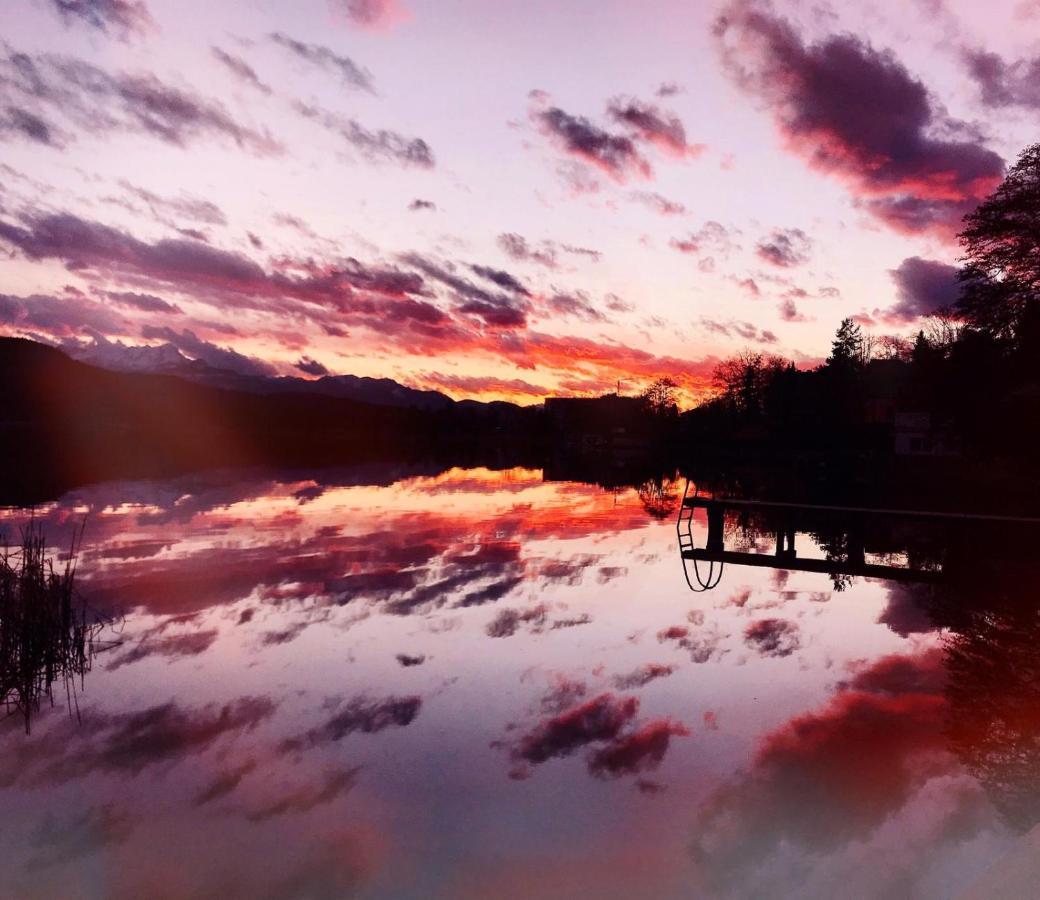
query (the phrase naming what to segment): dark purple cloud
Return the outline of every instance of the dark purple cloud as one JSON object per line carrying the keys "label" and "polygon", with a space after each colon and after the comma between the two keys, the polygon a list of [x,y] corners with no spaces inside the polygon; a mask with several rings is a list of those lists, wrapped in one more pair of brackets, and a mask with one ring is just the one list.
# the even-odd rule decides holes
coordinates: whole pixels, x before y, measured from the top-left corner
{"label": "dark purple cloud", "polygon": [[544,579],[546,584],[567,584],[573,586],[579,584],[583,578],[586,571],[600,561],[602,557],[596,554],[577,554],[569,558],[550,559],[541,563],[537,570],[539,576]]}
{"label": "dark purple cloud", "polygon": [[563,679],[544,696],[540,708],[548,715],[508,745],[513,766],[509,777],[523,780],[531,775],[532,768],[556,758],[563,758],[587,750],[586,763],[590,774],[603,779],[637,774],[656,768],[664,758],[672,736],[684,736],[690,733],[681,723],[660,719],[640,724],[636,719],[639,708],[639,698],[622,696],[607,692],[586,700],[587,686],[582,682]]}
{"label": "dark purple cloud", "polygon": [[64,142],[57,132],[56,127],[40,116],[18,106],[9,105],[0,114],[0,137],[7,135],[23,138],[35,143],[59,148]]}
{"label": "dark purple cloud", "polygon": [[318,377],[323,376],[327,376],[331,374],[327,367],[321,363],[307,356],[303,356],[294,364],[297,369],[306,374]]}
{"label": "dark purple cloud", "polygon": [[177,197],[165,197],[121,179],[118,183],[130,197],[145,204],[157,219],[167,224],[173,224],[168,220],[171,216],[211,225],[227,225],[227,220],[223,211],[212,201],[183,194]]}
{"label": "dark purple cloud", "polygon": [[[401,256],[403,262],[448,287],[458,295],[457,311],[464,315],[476,318],[491,326],[506,328],[518,328],[526,325],[527,310],[531,307],[526,294],[505,294],[486,290],[458,274],[452,263],[439,263],[415,252]],[[499,281],[488,279],[497,285]],[[485,269],[490,272],[495,270]]]}
{"label": "dark purple cloud", "polygon": [[72,269],[84,268],[99,263],[118,265],[137,271],[165,272],[174,277],[180,275],[205,277],[246,282],[264,278],[263,270],[255,263],[239,255],[219,250],[191,241],[163,240],[153,244],[144,243],[119,230],[69,214],[28,214],[23,217],[21,226],[0,221],[0,239],[16,247],[32,260],[56,258],[64,261]]}
{"label": "dark purple cloud", "polygon": [[638,712],[639,702],[635,697],[618,697],[608,692],[546,719],[519,740],[513,751],[516,761],[537,765],[556,757],[568,756],[592,743],[610,741],[618,737],[624,727],[632,721]]}
{"label": "dark purple cloud", "polygon": [[708,332],[729,337],[738,337],[748,341],[765,344],[773,344],[778,343],[778,338],[772,331],[761,329],[749,322],[743,321],[719,321],[702,316],[700,323]]}
{"label": "dark purple cloud", "polygon": [[58,12],[66,23],[79,23],[106,34],[125,40],[130,36],[144,34],[155,26],[144,0],[49,0],[50,5]]}
{"label": "dark purple cloud", "polygon": [[618,182],[624,182],[634,177],[647,178],[653,173],[650,165],[640,153],[634,140],[626,135],[616,134],[604,130],[585,117],[572,115],[557,107],[550,107],[532,112],[532,117],[543,132],[547,135],[564,151],[574,157],[594,166]]}
{"label": "dark purple cloud", "polygon": [[[97,756],[96,763],[104,768],[127,771],[139,771],[146,766],[169,758],[200,751],[223,735],[252,730],[274,712],[275,705],[269,698],[247,697],[220,706],[210,705],[198,710],[183,710],[174,703],[168,703],[120,718],[113,726]],[[92,762],[88,759],[82,763],[84,769]]]}
{"label": "dark purple cloud", "polygon": [[957,267],[933,260],[928,260],[918,257],[908,257],[897,268],[889,271],[896,286],[898,302],[885,311],[886,317],[903,321],[911,321],[919,317],[929,315],[945,308],[952,308],[960,294],[960,286],[957,277]]}
{"label": "dark purple cloud", "polygon": [[607,110],[610,117],[619,124],[631,129],[637,137],[676,157],[695,157],[704,152],[705,146],[701,144],[690,144],[687,139],[685,128],[679,118],[655,105],[630,97],[616,97],[609,102]]}
{"label": "dark purple cloud", "polygon": [[151,765],[170,764],[202,752],[219,740],[229,740],[240,734],[251,732],[274,713],[276,706],[269,698],[246,696],[221,705],[211,704],[195,709],[182,707],[173,701],[134,712],[110,716],[94,713],[89,734],[73,743],[51,741],[45,746],[36,746],[31,756],[21,756],[0,772],[0,784],[10,785],[16,782],[34,784],[62,783],[97,773],[108,773],[123,777],[137,774]]}
{"label": "dark purple cloud", "polygon": [[[523,583],[525,579],[523,575],[511,575],[492,582],[484,587],[468,591],[454,605],[460,608],[476,606],[498,601],[511,593]],[[508,390],[509,384],[501,385]]]}
{"label": "dark purple cloud", "polygon": [[364,697],[355,698],[320,726],[309,730],[298,737],[285,740],[280,746],[281,752],[294,752],[327,743],[337,742],[356,732],[371,734],[393,727],[406,727],[418,716],[423,700],[418,696],[391,696],[375,702]]}
{"label": "dark purple cloud", "polygon": [[644,686],[657,679],[671,675],[676,671],[676,666],[669,664],[647,663],[629,673],[616,676],[613,680],[614,685],[620,690],[630,690]]}
{"label": "dark purple cloud", "polygon": [[23,297],[0,294],[0,324],[13,326],[24,332],[42,332],[56,337],[67,336],[77,336],[85,332],[122,333],[127,330],[125,320],[104,305],[75,296],[59,296],[36,294]]}
{"label": "dark purple cloud", "polygon": [[1040,56],[1032,59],[1020,59],[1009,63],[997,53],[979,49],[963,51],[964,60],[969,74],[979,89],[983,102],[990,107],[1003,107],[1016,106],[1036,110],[1040,109]]}
{"label": "dark purple cloud", "polygon": [[304,42],[294,39],[280,32],[270,34],[271,40],[298,58],[318,68],[338,74],[345,85],[371,93],[375,93],[371,74],[348,57],[336,53],[329,48],[321,45]]}
{"label": "dark purple cloud", "polygon": [[211,51],[214,57],[219,61],[240,81],[266,95],[270,95],[272,91],[271,87],[262,81],[254,70],[245,60],[238,56],[230,53],[217,46],[212,46]]}
{"label": "dark purple cloud", "polygon": [[[68,214],[25,214],[19,225],[0,220],[0,244],[10,244],[31,260],[58,259],[71,269],[100,271],[110,277],[119,274],[190,292],[194,299],[222,308],[240,307],[305,317],[330,327],[342,327],[349,319],[384,332],[391,327],[398,332],[405,323],[425,333],[448,325],[448,315],[424,299],[413,299],[425,292],[421,275],[392,268],[369,267],[352,258],[323,268],[309,262],[296,268],[268,273],[248,257],[193,241],[166,238],[150,244],[117,229]],[[112,333],[108,329],[93,325],[97,330]]]}
{"label": "dark purple cloud", "polygon": [[599,262],[603,254],[599,251],[585,247],[563,243],[558,245],[559,249],[565,253],[585,257],[595,262]]}
{"label": "dark purple cloud", "polygon": [[759,258],[775,267],[788,268],[798,266],[808,261],[811,251],[812,243],[808,235],[800,229],[794,228],[775,229],[757,244],[756,253]]}
{"label": "dark purple cloud", "polygon": [[687,211],[685,205],[679,202],[670,200],[659,193],[646,191],[634,191],[629,195],[631,199],[662,215],[684,215]]}
{"label": "dark purple cloud", "polygon": [[587,322],[600,322],[605,320],[606,316],[596,307],[585,293],[580,291],[565,292],[555,292],[546,298],[546,304],[551,311],[559,316],[575,318]]}
{"label": "dark purple cloud", "polygon": [[430,211],[434,211],[438,208],[435,203],[428,200],[417,198],[409,203],[408,208],[411,211],[422,211],[426,210]]}
{"label": "dark purple cloud", "polygon": [[778,311],[782,320],[794,323],[808,321],[808,318],[799,311],[794,299],[790,297],[786,297],[779,302],[778,307]]}
{"label": "dark purple cloud", "polygon": [[117,291],[108,291],[103,295],[113,304],[145,312],[180,315],[184,313],[179,307],[151,294],[137,292]]}
{"label": "dark purple cloud", "polygon": [[743,89],[766,101],[789,148],[816,169],[843,179],[861,206],[896,229],[908,232],[932,231],[948,238],[957,228],[962,216],[998,185],[1004,170],[1003,160],[962,123],[949,118],[931,99],[927,90],[890,51],[880,51],[851,34],[834,35],[809,45],[788,21],[774,14],[770,6],[735,0],[716,19],[715,33],[726,69]]}
{"label": "dark purple cloud", "polygon": [[[6,58],[0,58],[0,108],[21,110],[22,134],[38,141],[46,134],[30,124],[37,119],[41,122],[60,119],[87,133],[101,135],[123,132],[144,134],[175,146],[184,147],[201,138],[227,139],[257,155],[273,155],[281,152],[281,147],[268,133],[240,123],[219,102],[165,82],[152,73],[110,72],[84,60],[55,55],[32,56],[8,50]],[[46,135],[54,135],[55,127],[48,124]]]}
{"label": "dark purple cloud", "polygon": [[[439,564],[436,578],[432,571],[417,566],[444,550],[428,542],[401,548],[387,554],[386,567],[372,573],[361,573],[331,580],[327,586],[342,603],[361,596],[386,600],[385,612],[396,615],[410,615],[435,609],[450,603],[456,606],[472,606],[495,601],[511,591],[520,583],[519,545],[512,542],[488,541],[475,553],[446,553]],[[478,589],[473,586],[489,578],[492,582]]]}
{"label": "dark purple cloud", "polygon": [[518,233],[500,233],[497,239],[498,246],[506,255],[515,260],[535,263],[551,269],[558,268],[560,254],[567,254],[584,257],[598,263],[602,255],[599,251],[585,247],[543,239],[536,245]]}
{"label": "dark purple cloud", "polygon": [[514,276],[506,271],[482,265],[473,264],[469,267],[476,274],[496,285],[523,296],[530,296],[530,291]]}
{"label": "dark purple cloud", "polygon": [[800,648],[800,632],[797,624],[783,619],[769,618],[752,622],[744,629],[744,642],[763,656],[784,657],[789,655]]}
{"label": "dark purple cloud", "polygon": [[554,620],[550,626],[550,630],[557,630],[575,627],[591,623],[592,619],[590,615],[586,613],[576,616]]}
{"label": "dark purple cloud", "polygon": [[468,300],[457,306],[457,311],[463,315],[477,319],[486,325],[494,328],[509,329],[516,329],[525,327],[527,323],[526,312],[510,303],[492,302],[487,302],[480,300]]}
{"label": "dark purple cloud", "polygon": [[147,634],[135,643],[128,645],[124,644],[118,655],[106,665],[106,669],[114,670],[152,656],[164,657],[170,659],[198,656],[207,651],[216,639],[218,632],[214,629],[170,635]]}
{"label": "dark purple cloud", "polygon": [[246,776],[256,769],[256,760],[246,760],[244,763],[232,769],[218,773],[216,777],[205,787],[196,794],[193,805],[200,806],[226,796],[232,793]]}
{"label": "dark purple cloud", "polygon": [[534,249],[523,236],[515,233],[503,233],[498,236],[497,243],[504,253],[516,260],[535,262],[549,268],[555,268],[557,264],[556,252],[551,244],[540,249]]}
{"label": "dark purple cloud", "polygon": [[370,130],[353,119],[342,116],[322,108],[296,101],[293,106],[302,116],[317,123],[339,136],[366,159],[373,162],[395,162],[405,166],[428,169],[435,166],[433,151],[424,139],[406,136],[389,129]]}
{"label": "dark purple cloud", "polygon": [[540,604],[534,607],[524,610],[506,609],[501,610],[486,628],[486,632],[489,637],[497,638],[510,637],[516,634],[519,628],[525,625],[534,633],[541,633],[547,621],[547,608]]}

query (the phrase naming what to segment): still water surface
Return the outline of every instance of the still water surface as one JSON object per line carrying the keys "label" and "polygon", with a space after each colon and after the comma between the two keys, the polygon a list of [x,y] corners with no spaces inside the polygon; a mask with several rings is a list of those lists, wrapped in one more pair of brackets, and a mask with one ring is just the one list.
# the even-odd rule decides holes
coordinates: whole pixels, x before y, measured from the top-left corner
{"label": "still water surface", "polygon": [[[1,723],[0,892],[11,897],[392,897],[397,898],[956,897],[1006,854],[1019,852],[1040,815],[1040,646],[1032,563],[986,557],[980,580],[958,576],[955,588],[730,565],[712,591],[692,593],[683,575],[674,523],[682,482],[620,490],[573,482],[546,483],[538,470],[455,470],[422,475],[367,469],[303,474],[224,473],[83,488],[34,511],[56,553],[87,520],[77,583],[95,615],[113,617],[89,672],[70,686],[79,717],[69,715],[64,684],[30,721],[13,714]],[[890,536],[875,562],[936,570],[966,558],[915,526],[908,537]],[[774,538],[767,522],[726,520],[727,546],[770,554]],[[798,554],[825,559],[841,537],[798,533]],[[0,522],[15,537],[29,512],[8,509]],[[703,545],[708,525],[698,510],[692,536]]]}

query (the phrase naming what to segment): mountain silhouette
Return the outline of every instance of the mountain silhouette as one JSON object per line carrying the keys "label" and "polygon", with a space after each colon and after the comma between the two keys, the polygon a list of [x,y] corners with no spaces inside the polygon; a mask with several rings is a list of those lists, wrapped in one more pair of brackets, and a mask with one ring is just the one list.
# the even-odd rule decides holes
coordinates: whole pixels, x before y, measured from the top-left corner
{"label": "mountain silhouette", "polygon": [[153,346],[130,346],[96,337],[91,344],[71,343],[62,348],[71,358],[111,371],[173,375],[205,385],[258,394],[300,393],[342,398],[371,404],[439,411],[449,409],[456,401],[441,392],[409,388],[391,379],[348,375],[324,375],[315,379],[287,376],[264,375],[213,365],[200,359],[191,359],[169,342]]}
{"label": "mountain silhouette", "polygon": [[[464,458],[507,433],[533,435],[538,411],[505,403],[484,404],[410,397],[407,389],[391,381],[330,377],[314,391],[293,384],[304,379],[254,379],[234,373],[208,373],[221,387],[179,374],[113,371],[73,359],[57,348],[20,338],[0,338],[0,378],[7,399],[0,409],[0,496],[11,501],[53,495],[54,488],[116,478],[156,477],[185,470],[218,466],[324,464],[430,456],[446,451]],[[352,390],[365,396],[389,398],[385,403],[368,402],[327,392]]]}

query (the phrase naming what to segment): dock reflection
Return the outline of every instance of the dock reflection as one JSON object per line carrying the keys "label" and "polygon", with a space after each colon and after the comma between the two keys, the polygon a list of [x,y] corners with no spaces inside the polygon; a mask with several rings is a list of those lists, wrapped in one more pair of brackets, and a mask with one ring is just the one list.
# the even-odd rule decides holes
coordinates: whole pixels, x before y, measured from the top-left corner
{"label": "dock reflection", "polygon": [[718,588],[726,565],[829,574],[836,590],[842,590],[852,579],[860,577],[907,583],[941,584],[970,559],[1031,553],[1031,549],[1018,547],[1025,538],[1031,545],[1040,534],[1040,518],[861,507],[821,505],[702,495],[694,484],[688,483],[678,510],[676,525],[679,550],[688,587],[696,592]]}

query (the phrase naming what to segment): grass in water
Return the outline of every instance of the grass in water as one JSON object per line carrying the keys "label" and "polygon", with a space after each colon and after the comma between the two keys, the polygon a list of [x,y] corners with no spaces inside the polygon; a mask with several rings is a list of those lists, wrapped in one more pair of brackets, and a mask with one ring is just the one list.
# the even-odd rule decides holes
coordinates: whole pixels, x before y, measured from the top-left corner
{"label": "grass in water", "polygon": [[109,647],[99,644],[98,638],[108,622],[89,612],[86,604],[79,599],[74,587],[77,555],[82,537],[82,527],[74,536],[70,551],[64,562],[57,564],[47,553],[45,535],[34,521],[22,530],[20,546],[13,548],[5,544],[0,550],[0,702],[8,716],[21,715],[28,735],[32,716],[38,712],[44,702],[55,705],[55,690],[63,691],[70,716],[79,717],[77,689],[82,690],[83,680],[98,652]]}

